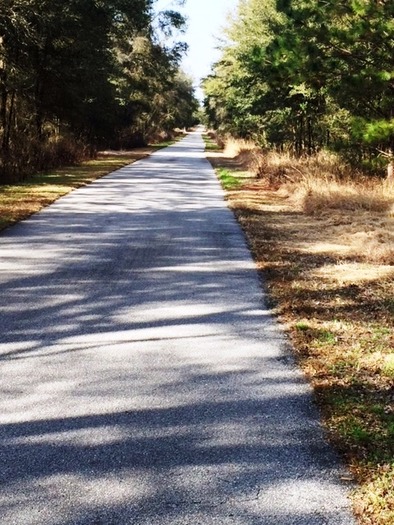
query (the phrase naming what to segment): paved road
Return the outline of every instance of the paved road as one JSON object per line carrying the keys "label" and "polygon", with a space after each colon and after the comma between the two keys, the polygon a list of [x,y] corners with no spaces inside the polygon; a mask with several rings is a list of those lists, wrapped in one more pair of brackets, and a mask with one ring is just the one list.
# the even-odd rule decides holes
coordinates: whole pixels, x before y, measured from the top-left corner
{"label": "paved road", "polygon": [[205,157],[200,134],[189,134],[183,141],[73,193],[38,214],[0,235],[0,295],[1,299],[0,525],[351,525],[345,486],[340,483],[341,468],[322,436],[308,388],[286,352],[282,336],[264,304],[258,278],[238,225],[224,203],[223,194]]}

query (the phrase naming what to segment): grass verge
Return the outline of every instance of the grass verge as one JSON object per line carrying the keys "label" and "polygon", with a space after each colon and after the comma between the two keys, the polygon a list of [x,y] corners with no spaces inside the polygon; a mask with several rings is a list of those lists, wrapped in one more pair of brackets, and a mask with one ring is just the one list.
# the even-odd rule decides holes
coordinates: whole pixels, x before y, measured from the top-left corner
{"label": "grass verge", "polygon": [[215,135],[213,134],[207,133],[203,135],[203,139],[205,143],[205,147],[206,151],[210,152],[211,151],[221,151],[221,149],[215,139]]}
{"label": "grass verge", "polygon": [[223,187],[227,190],[232,190],[237,188],[241,186],[242,182],[240,181],[239,177],[234,176],[231,172],[231,171],[226,168],[219,168],[216,170],[219,180],[220,180]]}
{"label": "grass verge", "polygon": [[84,186],[101,177],[117,169],[134,162],[167,145],[167,143],[141,148],[126,152],[104,152],[98,155],[97,159],[85,162],[78,166],[65,167],[32,176],[23,182],[11,185],[0,186],[0,230],[28,217],[74,189]]}
{"label": "grass verge", "polygon": [[[210,154],[209,158],[224,182],[228,201],[246,234],[258,265],[264,276],[272,306],[287,329],[300,365],[313,385],[328,434],[347,462],[357,483],[353,496],[354,512],[362,525],[394,525],[394,262],[392,258],[394,223],[393,213],[394,193],[376,180],[373,187],[376,192],[371,205],[372,182],[358,177],[346,178],[332,158],[320,161],[319,169],[307,167],[311,160],[295,165],[294,159],[276,156],[275,162],[249,155],[253,149],[248,146],[246,151]],[[332,163],[327,176],[327,162]]]}

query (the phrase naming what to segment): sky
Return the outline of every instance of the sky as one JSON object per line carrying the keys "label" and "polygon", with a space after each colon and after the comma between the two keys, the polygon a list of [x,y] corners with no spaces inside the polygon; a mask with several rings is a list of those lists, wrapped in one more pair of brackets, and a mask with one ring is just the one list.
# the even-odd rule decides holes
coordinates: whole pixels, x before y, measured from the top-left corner
{"label": "sky", "polygon": [[[184,59],[182,65],[182,69],[193,78],[196,88],[199,86],[201,79],[208,75],[211,69],[211,65],[219,58],[220,52],[216,49],[218,45],[218,39],[222,34],[221,28],[226,25],[226,18],[229,13],[234,12],[239,0],[186,0],[186,6],[180,9],[175,3],[170,0],[158,0],[157,4],[157,8],[162,9],[171,9],[178,10],[188,18],[187,30],[185,35],[181,35],[181,40],[186,41],[189,46],[188,54]],[[202,99],[202,92],[198,88],[196,92],[198,98]]]}

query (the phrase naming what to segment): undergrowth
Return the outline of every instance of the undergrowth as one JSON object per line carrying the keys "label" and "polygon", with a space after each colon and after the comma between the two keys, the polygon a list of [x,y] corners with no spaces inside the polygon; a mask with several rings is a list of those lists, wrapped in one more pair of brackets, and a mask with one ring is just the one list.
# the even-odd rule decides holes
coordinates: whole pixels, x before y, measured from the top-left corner
{"label": "undergrowth", "polygon": [[224,147],[223,156],[233,168],[241,171],[247,168],[251,176],[262,182],[268,189],[277,191],[290,202],[294,208],[308,215],[325,217],[330,224],[337,227],[337,242],[343,246],[342,255],[348,255],[370,263],[394,264],[394,184],[382,178],[367,176],[354,171],[334,154],[323,151],[309,157],[295,158],[287,152],[280,153],[275,151],[264,152],[250,141],[229,139]]}

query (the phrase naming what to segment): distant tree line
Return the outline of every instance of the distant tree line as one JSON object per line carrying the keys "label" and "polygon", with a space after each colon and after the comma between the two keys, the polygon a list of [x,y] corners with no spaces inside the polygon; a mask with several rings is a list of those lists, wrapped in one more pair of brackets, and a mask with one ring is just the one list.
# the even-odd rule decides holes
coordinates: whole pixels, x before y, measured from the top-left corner
{"label": "distant tree line", "polygon": [[178,12],[172,10],[156,13],[154,9],[155,0],[2,0],[0,4],[0,183],[18,180],[32,172],[75,160],[83,153],[93,154],[97,148],[108,147],[123,148],[145,143],[158,132],[191,125],[198,107],[191,81],[179,70],[179,61],[186,47],[170,36],[183,28],[185,20]]}
{"label": "distant tree line", "polygon": [[212,74],[204,81],[206,114],[211,126],[240,137],[250,137],[263,145],[291,148],[296,155],[310,154],[322,148],[330,148],[341,152],[358,165],[378,168],[392,161],[394,144],[394,0],[263,0],[240,0],[236,17],[229,23],[220,61],[215,64]]}

